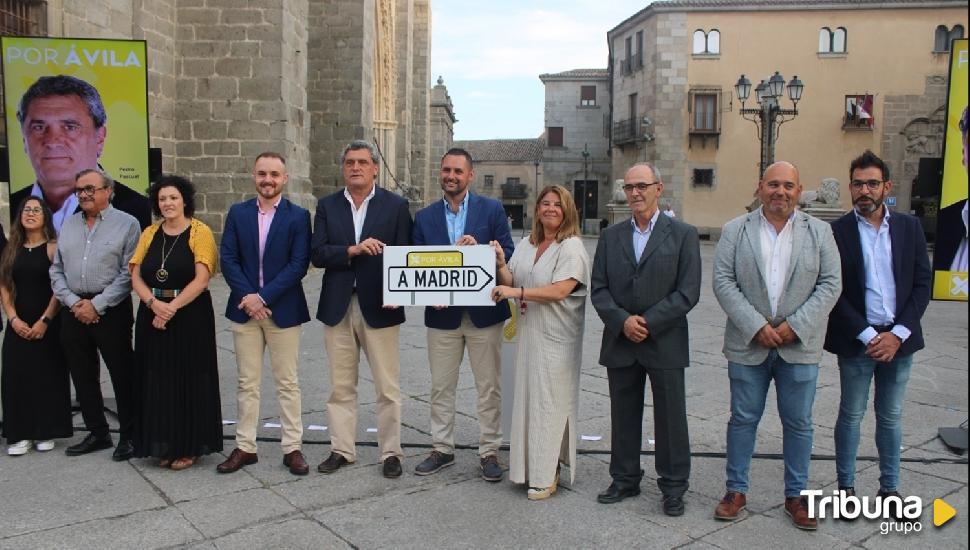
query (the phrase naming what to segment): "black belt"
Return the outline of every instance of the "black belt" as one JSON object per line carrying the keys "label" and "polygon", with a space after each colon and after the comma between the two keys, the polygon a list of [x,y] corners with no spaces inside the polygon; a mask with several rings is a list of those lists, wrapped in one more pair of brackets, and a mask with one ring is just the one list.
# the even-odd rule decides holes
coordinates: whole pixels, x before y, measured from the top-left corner
{"label": "black belt", "polygon": [[79,298],[88,300],[92,299],[102,293],[81,293],[77,294]]}
{"label": "black belt", "polygon": [[892,328],[896,325],[892,324],[887,324],[889,325],[872,325],[872,329],[873,327],[877,333],[891,332]]}

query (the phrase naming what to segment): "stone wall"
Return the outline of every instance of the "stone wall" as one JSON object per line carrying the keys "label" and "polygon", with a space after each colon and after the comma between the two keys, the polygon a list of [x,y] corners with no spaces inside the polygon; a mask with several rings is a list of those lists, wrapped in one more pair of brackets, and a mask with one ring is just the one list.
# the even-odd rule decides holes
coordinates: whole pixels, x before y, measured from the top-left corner
{"label": "stone wall", "polygon": [[430,95],[429,118],[429,138],[428,157],[429,175],[424,184],[424,203],[428,204],[441,198],[442,194],[437,176],[441,157],[452,147],[454,140],[454,123],[458,121],[455,116],[452,103],[443,79],[439,76],[436,84],[432,89]]}
{"label": "stone wall", "polygon": [[[604,131],[604,116],[608,118],[609,108],[608,78],[581,78],[567,79],[554,75],[542,75],[545,88],[545,128],[547,133],[549,127],[563,127],[563,147],[549,147],[547,136],[544,140],[541,169],[542,186],[557,184],[573,190],[575,181],[584,179],[584,175],[590,181],[597,181],[598,212],[595,217],[604,217],[606,203],[610,201],[611,182],[608,138]],[[596,105],[584,106],[579,103],[582,85],[596,85]],[[536,198],[534,190],[530,190],[526,211],[532,212]],[[589,156],[584,168],[584,151],[588,152]],[[522,182],[536,179],[534,173]]]}
{"label": "stone wall", "polygon": [[613,147],[612,179],[621,179],[629,166],[639,161],[647,161],[655,164],[661,173],[665,186],[662,202],[672,204],[675,211],[681,212],[685,185],[689,184],[685,119],[684,112],[687,93],[687,59],[690,49],[686,13],[660,13],[643,21],[637,26],[626,29],[614,39],[614,63],[623,57],[623,39],[641,29],[644,33],[644,69],[631,75],[621,75],[617,64],[614,76],[614,122],[627,119],[628,108],[625,102],[631,93],[638,93],[639,118],[648,117],[653,121],[649,131],[655,138],[651,141],[640,141]]}
{"label": "stone wall", "polygon": [[430,0],[414,0],[412,8],[414,12],[412,29],[413,43],[411,77],[413,84],[411,89],[412,103],[410,110],[411,116],[411,127],[410,148],[407,152],[410,158],[411,170],[410,183],[418,189],[423,191],[428,181],[436,178],[437,159],[429,155],[430,133],[429,113],[430,97],[430,69],[431,35]]}
{"label": "stone wall", "polygon": [[947,80],[945,75],[926,76],[923,94],[889,95],[885,96],[882,136],[882,156],[889,166],[894,185],[893,193],[897,198],[896,210],[906,212],[910,211],[913,184],[918,175],[919,159],[923,157],[942,157],[946,117],[945,111],[947,88]]}

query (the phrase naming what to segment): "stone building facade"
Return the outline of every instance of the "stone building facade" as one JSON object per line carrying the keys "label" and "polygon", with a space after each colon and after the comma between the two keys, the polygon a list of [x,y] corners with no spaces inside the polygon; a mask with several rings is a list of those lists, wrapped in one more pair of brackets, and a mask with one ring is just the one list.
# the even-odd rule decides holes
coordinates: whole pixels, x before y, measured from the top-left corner
{"label": "stone building facade", "polygon": [[429,204],[433,201],[441,198],[442,194],[438,180],[438,175],[441,157],[453,146],[454,125],[457,121],[452,101],[444,84],[443,78],[439,76],[435,86],[431,89],[430,112],[429,175],[425,182],[424,193],[425,203]]}
{"label": "stone building facade", "polygon": [[596,233],[601,219],[607,217],[606,205],[611,199],[612,183],[608,141],[609,133],[610,78],[607,69],[577,69],[563,72],[539,75],[545,89],[545,128],[542,167],[545,184],[559,184],[573,191],[577,206],[585,220],[584,229],[587,233]]}
{"label": "stone building facade", "polygon": [[376,142],[384,159],[379,184],[418,201],[431,174],[429,147],[431,142],[429,73],[430,63],[430,0],[253,0],[243,3],[232,0],[47,0],[47,36],[145,39],[148,47],[150,146],[162,149],[163,171],[188,177],[199,187],[198,216],[219,233],[229,205],[254,194],[250,173],[254,155],[266,150],[280,151],[286,157],[289,174],[288,197],[312,209],[317,198],[342,186],[339,159],[344,144],[356,138]]}
{"label": "stone building facade", "polygon": [[[644,159],[656,163],[665,180],[665,198],[682,217],[710,236],[751,203],[759,175],[759,141],[755,125],[739,116],[740,103],[734,96],[734,83],[745,73],[754,85],[777,70],[789,80],[796,75],[806,84],[797,117],[781,126],[774,157],[798,164],[804,189],[816,189],[825,177],[842,181],[842,208],[850,208],[845,187],[849,162],[867,147],[886,159],[894,171],[897,210],[914,210],[911,199],[920,159],[939,156],[949,57],[936,40],[941,28],[962,35],[967,25],[966,2],[946,0],[889,0],[877,2],[849,2],[840,0],[711,2],[706,0],[672,0],[653,2],[609,31],[611,104],[610,148],[613,179],[619,178],[630,164]],[[863,120],[848,115],[855,97],[871,100],[871,118]],[[756,104],[754,89],[745,106]],[[781,107],[792,108],[786,93]]]}

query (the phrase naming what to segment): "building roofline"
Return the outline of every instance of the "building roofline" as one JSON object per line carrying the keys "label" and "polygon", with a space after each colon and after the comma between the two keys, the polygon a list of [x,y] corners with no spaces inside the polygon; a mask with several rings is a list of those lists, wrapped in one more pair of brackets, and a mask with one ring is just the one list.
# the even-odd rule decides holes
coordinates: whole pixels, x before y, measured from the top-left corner
{"label": "building roofline", "polygon": [[857,0],[853,1],[839,0],[798,0],[790,2],[777,0],[664,0],[654,2],[625,19],[607,32],[608,41],[615,35],[624,31],[633,23],[655,14],[685,12],[746,12],[769,11],[830,11],[835,10],[858,11],[882,9],[930,9],[949,8],[966,9],[967,4],[965,0]]}
{"label": "building roofline", "polygon": [[552,81],[604,81],[609,80],[609,68],[597,68],[595,69],[575,69],[554,73],[544,73],[539,75],[539,79],[543,82]]}

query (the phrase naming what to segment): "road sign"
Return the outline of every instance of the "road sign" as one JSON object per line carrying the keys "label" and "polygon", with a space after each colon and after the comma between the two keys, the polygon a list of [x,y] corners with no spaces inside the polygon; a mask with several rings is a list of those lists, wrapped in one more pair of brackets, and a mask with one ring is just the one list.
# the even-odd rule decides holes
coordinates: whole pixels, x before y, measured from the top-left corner
{"label": "road sign", "polygon": [[492,305],[491,292],[495,285],[495,253],[489,245],[469,246],[391,246],[385,247],[383,255],[384,276],[383,303],[387,305]]}

